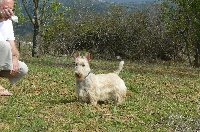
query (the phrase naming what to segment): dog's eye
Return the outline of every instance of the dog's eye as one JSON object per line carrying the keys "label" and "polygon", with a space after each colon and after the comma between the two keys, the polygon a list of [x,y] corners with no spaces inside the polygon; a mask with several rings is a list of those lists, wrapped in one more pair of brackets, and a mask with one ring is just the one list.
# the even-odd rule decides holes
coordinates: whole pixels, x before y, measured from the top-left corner
{"label": "dog's eye", "polygon": [[84,63],[82,66],[85,67]]}
{"label": "dog's eye", "polygon": [[77,62],[76,64],[75,62],[75,66],[78,66]]}

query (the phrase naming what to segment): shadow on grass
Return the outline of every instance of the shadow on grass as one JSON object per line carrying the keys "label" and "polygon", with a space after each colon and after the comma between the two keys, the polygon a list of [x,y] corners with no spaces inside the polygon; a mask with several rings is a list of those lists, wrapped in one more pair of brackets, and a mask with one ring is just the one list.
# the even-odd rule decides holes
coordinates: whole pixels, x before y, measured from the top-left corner
{"label": "shadow on grass", "polygon": [[62,99],[58,100],[60,99],[56,100],[57,99],[53,100],[55,99],[46,101],[46,103],[49,103],[51,105],[64,104],[69,104],[77,102],[77,99]]}
{"label": "shadow on grass", "polygon": [[60,102],[58,103],[68,104],[77,102],[77,99],[72,99],[70,100],[66,99],[62,99],[58,101]]}

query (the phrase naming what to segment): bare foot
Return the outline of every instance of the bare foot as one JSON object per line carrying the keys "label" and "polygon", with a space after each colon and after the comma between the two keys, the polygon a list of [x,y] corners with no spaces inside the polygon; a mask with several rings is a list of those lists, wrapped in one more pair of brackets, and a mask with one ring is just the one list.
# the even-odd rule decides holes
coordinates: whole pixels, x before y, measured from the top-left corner
{"label": "bare foot", "polygon": [[11,93],[6,89],[0,85],[0,96],[10,96],[14,94]]}

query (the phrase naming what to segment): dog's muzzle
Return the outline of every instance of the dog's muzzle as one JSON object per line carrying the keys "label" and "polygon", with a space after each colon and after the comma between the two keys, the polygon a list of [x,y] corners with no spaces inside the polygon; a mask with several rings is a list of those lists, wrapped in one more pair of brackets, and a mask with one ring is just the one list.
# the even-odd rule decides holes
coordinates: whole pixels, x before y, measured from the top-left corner
{"label": "dog's muzzle", "polygon": [[75,77],[78,79],[80,79],[82,75],[79,73],[75,73]]}

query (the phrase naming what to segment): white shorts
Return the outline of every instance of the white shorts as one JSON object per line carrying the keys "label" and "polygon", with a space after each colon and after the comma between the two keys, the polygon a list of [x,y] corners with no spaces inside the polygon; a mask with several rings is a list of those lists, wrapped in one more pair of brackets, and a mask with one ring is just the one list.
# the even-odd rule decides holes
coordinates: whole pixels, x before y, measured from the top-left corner
{"label": "white shorts", "polygon": [[19,61],[19,68],[18,72],[14,75],[12,75],[10,74],[10,70],[14,69],[13,68],[12,59],[12,53],[11,49],[12,51],[10,44],[6,41],[0,41],[0,77],[8,78],[11,84],[13,84],[23,77],[23,76],[27,74],[28,70],[28,69],[27,65],[23,62]]}

